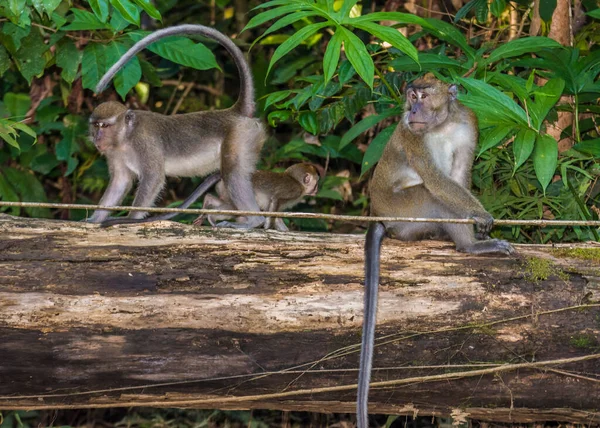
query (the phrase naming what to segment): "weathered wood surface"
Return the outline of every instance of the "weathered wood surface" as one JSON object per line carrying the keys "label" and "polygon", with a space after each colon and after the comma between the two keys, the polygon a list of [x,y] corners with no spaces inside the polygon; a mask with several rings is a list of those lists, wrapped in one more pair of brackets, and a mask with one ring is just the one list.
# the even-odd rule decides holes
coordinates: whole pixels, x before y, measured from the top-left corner
{"label": "weathered wood surface", "polygon": [[[283,396],[280,392],[355,384],[362,317],[363,236],[223,230],[193,227],[169,222],[102,229],[90,224],[23,219],[0,215],[0,409],[19,409],[148,405],[166,407],[227,408],[264,408],[332,412],[354,412],[355,390]],[[376,348],[374,381],[419,377],[482,368],[481,364],[517,363],[583,356],[599,352],[600,313],[598,291],[600,268],[595,262],[556,257],[547,247],[519,246],[517,257],[477,257],[456,253],[451,244],[440,242],[407,243],[384,241],[377,337],[388,337]],[[372,390],[370,404],[372,413],[444,415],[501,421],[553,420],[588,423],[600,423],[600,360],[594,360],[542,369],[529,369],[441,381],[419,382]],[[526,279],[524,264],[532,258],[552,261],[552,276],[536,283]],[[544,312],[583,304],[588,307],[548,313]]]}

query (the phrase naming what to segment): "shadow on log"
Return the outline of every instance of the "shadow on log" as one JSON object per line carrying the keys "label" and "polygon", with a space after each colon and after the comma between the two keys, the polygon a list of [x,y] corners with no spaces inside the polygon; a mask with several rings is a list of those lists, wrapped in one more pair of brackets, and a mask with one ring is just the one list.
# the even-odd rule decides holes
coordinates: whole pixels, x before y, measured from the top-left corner
{"label": "shadow on log", "polygon": [[[0,215],[0,410],[135,406],[237,409],[260,408],[325,412],[353,412],[362,316],[363,236],[208,229],[168,222],[101,229],[91,224],[18,218]],[[600,422],[600,296],[600,247],[591,245],[572,252],[569,247],[517,246],[518,257],[478,257],[457,253],[448,242],[403,243],[386,239],[383,249],[381,290],[373,382],[394,381],[373,386],[369,403],[371,413],[448,416],[510,422],[561,421],[592,424]],[[526,364],[578,357],[576,362],[531,367]]]}

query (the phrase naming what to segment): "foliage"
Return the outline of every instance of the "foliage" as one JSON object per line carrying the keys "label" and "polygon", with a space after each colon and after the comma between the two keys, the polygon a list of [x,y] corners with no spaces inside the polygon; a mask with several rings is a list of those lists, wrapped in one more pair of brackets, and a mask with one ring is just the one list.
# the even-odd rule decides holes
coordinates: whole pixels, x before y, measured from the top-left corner
{"label": "foliage", "polygon": [[[404,83],[428,71],[445,81],[458,83],[466,90],[459,99],[478,113],[481,137],[473,176],[475,188],[485,206],[498,218],[598,219],[600,138],[596,121],[600,91],[599,13],[592,1],[584,0],[589,22],[577,33],[574,48],[564,48],[546,36],[507,38],[509,8],[516,8],[526,28],[529,21],[525,2],[510,3],[503,0],[467,2],[451,22],[410,13],[372,9],[370,3],[353,0],[277,0],[250,3],[254,8],[241,25],[230,0],[219,0],[211,6],[196,2],[129,0],[21,0],[0,3],[0,195],[0,200],[55,200],[63,202],[97,202],[108,178],[106,164],[86,139],[86,119],[91,107],[101,101],[90,98],[97,81],[125,50],[147,33],[154,19],[154,27],[190,22],[208,24],[211,15],[215,26],[226,34],[242,33],[234,40],[249,40],[259,103],[267,121],[278,131],[265,145],[261,167],[280,169],[295,161],[329,162],[329,170],[315,199],[298,209],[363,215],[369,207],[364,185],[393,131],[403,103],[400,93]],[[223,77],[237,74],[229,56],[210,41],[195,42],[187,38],[168,38],[155,44],[119,72],[113,83],[120,98],[139,108],[181,112],[232,105],[236,88],[220,93]],[[598,239],[597,231],[586,228],[512,228],[494,232],[521,242]],[[547,130],[561,111],[574,112],[575,122],[562,134],[573,139],[573,148],[559,154],[558,143]],[[172,82],[215,82],[211,92],[195,89],[175,103]],[[85,213],[14,209],[10,213],[79,219]],[[347,230],[345,225],[309,220],[293,220],[298,228]],[[495,28],[467,37],[461,26],[469,21]],[[170,183],[183,196],[198,180]],[[553,11],[552,2],[542,2],[541,17],[547,22]]]}

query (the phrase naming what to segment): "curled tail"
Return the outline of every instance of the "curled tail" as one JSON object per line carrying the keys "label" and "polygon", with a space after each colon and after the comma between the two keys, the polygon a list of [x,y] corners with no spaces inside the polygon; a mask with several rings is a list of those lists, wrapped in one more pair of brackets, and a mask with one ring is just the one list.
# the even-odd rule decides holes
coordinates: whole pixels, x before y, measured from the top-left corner
{"label": "curled tail", "polygon": [[363,324],[357,396],[357,428],[368,428],[368,402],[369,384],[371,375],[377,310],[377,304],[380,264],[380,252],[381,246],[385,233],[385,226],[381,223],[372,223],[369,227],[366,238],[365,245],[365,283]]}
{"label": "curled tail", "polygon": [[240,74],[240,93],[234,107],[242,115],[248,117],[253,117],[255,112],[254,91],[252,76],[249,66],[242,52],[231,40],[231,39],[215,29],[201,25],[191,24],[186,24],[158,30],[146,36],[131,47],[104,75],[96,87],[96,93],[102,92],[108,85],[115,75],[132,57],[151,44],[166,37],[170,36],[192,34],[200,35],[215,40],[225,48],[232,56]]}

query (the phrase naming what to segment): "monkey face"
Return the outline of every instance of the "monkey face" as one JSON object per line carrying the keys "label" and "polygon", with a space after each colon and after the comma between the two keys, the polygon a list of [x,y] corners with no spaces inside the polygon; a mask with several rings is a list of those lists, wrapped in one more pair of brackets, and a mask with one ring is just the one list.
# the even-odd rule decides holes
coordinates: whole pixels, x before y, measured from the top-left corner
{"label": "monkey face", "polygon": [[103,153],[112,148],[116,145],[117,138],[114,134],[114,130],[112,124],[105,121],[97,120],[93,120],[93,117],[90,121],[89,130],[90,138],[98,150]]}
{"label": "monkey face", "polygon": [[449,112],[449,106],[456,98],[457,89],[455,85],[447,85],[435,79],[429,79],[425,78],[416,81],[407,87],[405,108],[406,112],[406,123],[409,129],[414,133],[421,134],[436,127],[447,120]]}

